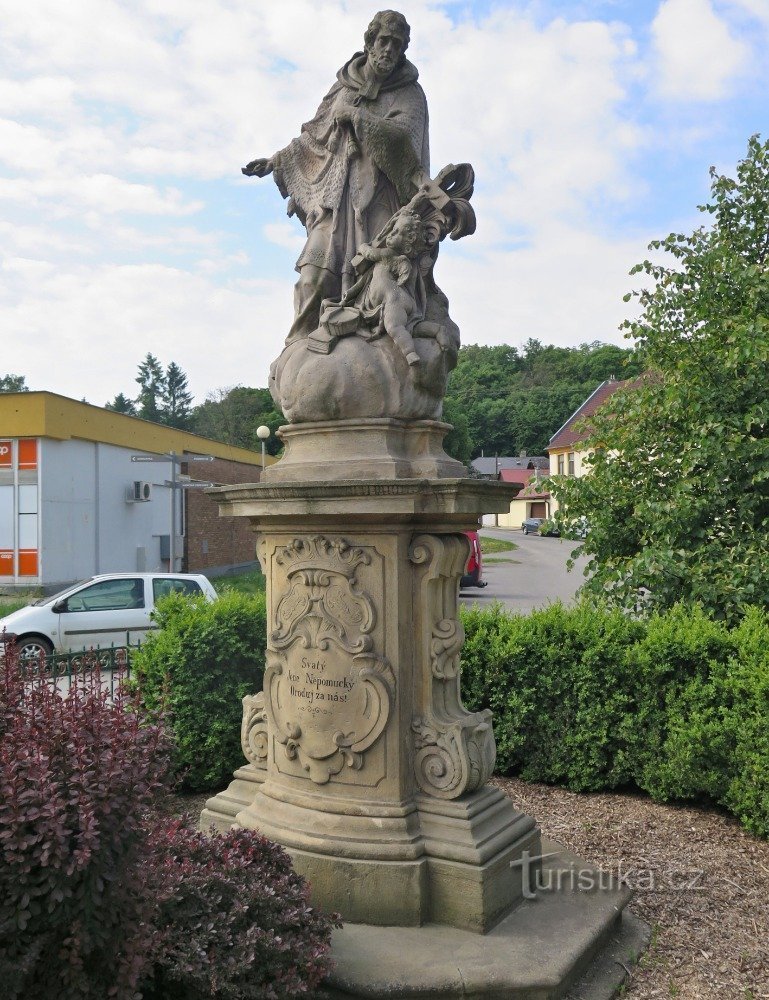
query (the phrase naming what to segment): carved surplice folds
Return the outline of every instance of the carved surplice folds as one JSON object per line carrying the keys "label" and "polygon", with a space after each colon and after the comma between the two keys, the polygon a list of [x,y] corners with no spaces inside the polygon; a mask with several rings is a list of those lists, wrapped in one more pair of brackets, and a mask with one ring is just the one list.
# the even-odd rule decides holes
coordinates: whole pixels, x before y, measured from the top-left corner
{"label": "carved surplice folds", "polygon": [[340,539],[317,535],[295,539],[275,551],[274,559],[286,577],[268,637],[267,665],[264,680],[265,709],[275,741],[276,767],[295,773],[296,764],[316,785],[323,785],[346,768],[361,770],[366,751],[374,745],[386,727],[393,706],[395,679],[388,661],[375,652],[372,634],[377,619],[373,598],[358,586],[357,572],[372,561],[371,551]]}
{"label": "carved surplice folds", "polygon": [[421,687],[412,724],[415,753],[415,779],[423,794],[442,799],[456,799],[483,786],[492,775],[495,759],[495,748],[490,711],[470,712],[462,705],[460,695],[460,653],[464,638],[463,628],[457,617],[457,580],[463,571],[467,556],[467,541],[464,535],[423,535],[414,538],[410,552],[412,563],[425,566],[419,584],[421,592],[417,604],[423,620],[415,631],[422,643]]}

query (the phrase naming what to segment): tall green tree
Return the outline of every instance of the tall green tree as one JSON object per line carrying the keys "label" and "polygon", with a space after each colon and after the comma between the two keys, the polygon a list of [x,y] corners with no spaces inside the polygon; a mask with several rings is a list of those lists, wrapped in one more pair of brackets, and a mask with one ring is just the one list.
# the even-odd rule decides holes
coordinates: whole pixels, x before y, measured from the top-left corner
{"label": "tall green tree", "polygon": [[472,443],[467,416],[456,402],[451,400],[445,400],[442,419],[452,425],[452,429],[446,436],[443,442],[443,447],[447,454],[467,465],[471,461]]}
{"label": "tall green tree", "polygon": [[188,379],[185,373],[174,361],[166,367],[163,383],[160,389],[160,417],[162,421],[170,426],[182,429],[188,429],[191,423],[193,396],[188,387]]}
{"label": "tall green tree", "polygon": [[283,445],[276,435],[277,428],[286,422],[282,414],[275,406],[268,389],[239,386],[219,388],[209,393],[204,403],[194,408],[192,416],[192,427],[196,433],[228,444],[258,451],[262,445],[255,432],[260,425],[267,425],[272,433],[266,444],[266,450],[272,456],[279,454]]}
{"label": "tall green tree", "polygon": [[28,392],[29,388],[26,384],[26,377],[22,375],[8,374],[0,377],[0,393]]}
{"label": "tall green tree", "polygon": [[451,374],[446,399],[447,410],[465,417],[472,456],[481,454],[518,455],[523,449],[530,455],[543,455],[551,436],[602,381],[612,376],[623,378],[640,373],[640,362],[632,350],[596,341],[575,347],[556,347],[530,338],[519,349],[506,345],[488,346],[470,345],[460,348],[457,367]]}
{"label": "tall green tree", "polygon": [[563,522],[568,525],[586,519],[590,528],[582,547],[590,559],[589,591],[623,607],[648,607],[668,606],[681,599],[700,602],[716,617],[736,619],[747,604],[769,605],[769,378],[769,146],[752,137],[734,178],[711,171],[711,199],[699,209],[711,219],[688,236],[677,232],[650,245],[656,256],[632,269],[652,279],[652,286],[626,296],[640,300],[641,316],[624,324],[651,373],[635,388],[616,393],[593,419],[591,429],[592,472],[579,479],[554,482],[554,491],[564,507]]}
{"label": "tall green tree", "polygon": [[165,389],[165,373],[160,363],[156,357],[148,352],[143,361],[139,364],[136,380],[139,386],[139,392],[136,400],[138,416],[144,419],[157,422],[161,422],[161,411],[163,396]]}
{"label": "tall green tree", "polygon": [[126,396],[122,392],[117,394],[113,400],[105,404],[106,409],[119,413],[136,416],[137,410],[134,400]]}

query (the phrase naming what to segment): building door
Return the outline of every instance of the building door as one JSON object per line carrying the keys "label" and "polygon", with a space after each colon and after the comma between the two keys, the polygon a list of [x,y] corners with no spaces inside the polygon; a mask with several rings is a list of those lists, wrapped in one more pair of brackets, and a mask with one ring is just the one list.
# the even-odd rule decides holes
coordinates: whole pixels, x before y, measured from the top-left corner
{"label": "building door", "polygon": [[548,517],[546,501],[533,501],[530,505],[530,517],[535,518],[541,518],[545,519]]}

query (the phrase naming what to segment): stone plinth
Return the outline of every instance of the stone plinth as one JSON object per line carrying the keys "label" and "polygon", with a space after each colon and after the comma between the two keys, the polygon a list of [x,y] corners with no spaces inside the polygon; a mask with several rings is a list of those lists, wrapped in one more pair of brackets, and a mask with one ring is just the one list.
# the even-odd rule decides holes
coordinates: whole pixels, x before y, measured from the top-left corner
{"label": "stone plinth", "polygon": [[286,448],[281,461],[265,469],[261,482],[317,482],[321,484],[333,476],[334,480],[382,480],[463,478],[466,474],[465,466],[444,452],[442,442],[451,425],[435,420],[403,420],[390,418],[323,421],[281,427],[278,432]]}
{"label": "stone plinth", "polygon": [[241,768],[229,790],[209,801],[200,822],[226,828],[233,823],[258,830],[287,848],[297,868],[311,882],[313,903],[340,912],[345,920],[368,924],[412,926],[435,922],[484,933],[520,901],[523,889],[520,856],[540,854],[539,832],[533,819],[516,811],[504,793],[487,785],[496,758],[490,712],[466,711],[459,696],[459,663],[463,632],[457,613],[458,582],[469,554],[465,530],[476,529],[480,512],[508,509],[516,487],[466,479],[368,480],[228,486],[217,491],[222,513],[248,516],[258,536],[257,551],[268,581],[268,642],[263,692],[244,701],[243,745],[251,767]]}

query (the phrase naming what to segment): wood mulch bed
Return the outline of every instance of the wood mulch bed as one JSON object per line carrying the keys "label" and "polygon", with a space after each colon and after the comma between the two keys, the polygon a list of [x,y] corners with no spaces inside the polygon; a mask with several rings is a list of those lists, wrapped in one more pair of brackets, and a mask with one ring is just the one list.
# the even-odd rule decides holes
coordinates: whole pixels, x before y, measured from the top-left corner
{"label": "wood mulch bed", "polygon": [[630,909],[652,926],[652,943],[633,972],[622,996],[640,1000],[675,997],[685,1000],[757,1000],[769,997],[769,844],[743,831],[734,819],[713,809],[659,804],[640,794],[584,794],[513,779],[496,778],[495,783],[505,790],[519,809],[535,817],[546,835],[607,872],[619,873],[637,891]]}
{"label": "wood mulch bed", "polygon": [[[682,1000],[769,1000],[769,844],[743,831],[734,819],[718,811],[706,808],[657,804],[641,794],[581,794],[516,779],[497,778],[493,781],[508,793],[518,808],[536,818],[545,837],[559,842],[602,870],[621,874],[636,893],[630,908],[653,928],[651,945],[631,974],[622,996],[638,1000],[678,997]],[[195,822],[207,796],[174,796],[175,812],[188,812]]]}

